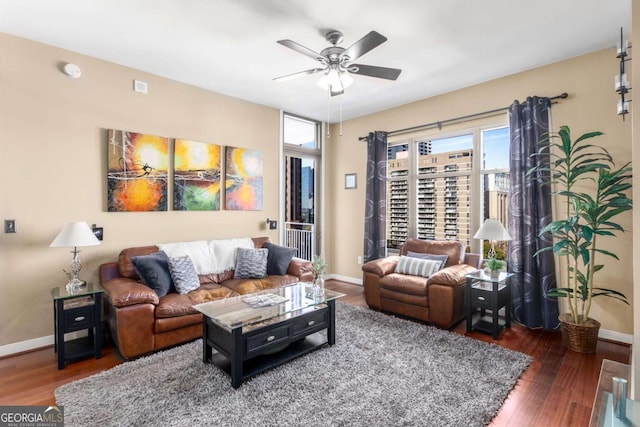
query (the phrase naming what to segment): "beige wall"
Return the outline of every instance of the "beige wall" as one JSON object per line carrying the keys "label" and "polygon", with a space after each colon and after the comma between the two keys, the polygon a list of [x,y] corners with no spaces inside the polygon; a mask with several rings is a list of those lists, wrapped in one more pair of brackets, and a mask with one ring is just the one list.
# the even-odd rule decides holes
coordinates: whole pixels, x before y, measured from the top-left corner
{"label": "beige wall", "polygon": [[[278,167],[264,167],[264,210],[249,212],[187,212],[107,213],[105,209],[106,191],[106,129],[112,128],[262,150],[265,165],[279,165],[279,111],[217,94],[103,61],[6,35],[0,34],[0,204],[0,220],[17,219],[17,234],[0,234],[0,346],[46,336],[53,335],[51,287],[66,283],[62,268],[68,269],[71,256],[66,248],[50,248],[49,244],[66,222],[78,220],[103,226],[105,238],[101,246],[85,248],[82,252],[84,267],[81,275],[83,279],[96,280],[97,265],[114,260],[121,248],[169,241],[266,235],[277,241],[277,233],[264,228],[266,217],[278,217]],[[74,62],[83,69],[83,77],[77,80],[68,78],[59,71],[60,62]],[[133,78],[149,82],[149,95],[132,92]]]}
{"label": "beige wall", "polygon": [[[574,137],[589,131],[599,130],[606,134],[596,141],[606,147],[620,163],[631,159],[631,131],[630,120],[624,121],[616,114],[617,97],[613,89],[613,80],[618,68],[614,49],[609,49],[507,77],[349,121],[343,124],[343,136],[339,139],[337,129],[333,130],[327,157],[329,168],[327,188],[328,220],[326,232],[331,273],[354,278],[361,278],[361,271],[356,259],[363,251],[364,186],[366,170],[366,143],[357,139],[374,130],[395,130],[507,106],[515,100],[524,100],[531,95],[554,96],[566,91],[571,96],[553,107],[553,128],[556,132],[560,125],[570,125]],[[620,257],[620,262],[612,261],[599,273],[601,284],[623,291],[631,300],[633,296],[632,283],[632,216],[630,212],[619,220],[628,232],[616,239],[609,239],[603,248],[614,249]],[[602,328],[628,334],[633,332],[632,309],[618,302],[597,298],[590,314],[602,322]],[[357,172],[359,185],[357,190],[343,190],[344,173]],[[494,118],[499,122],[506,121],[504,116]],[[445,127],[443,132],[452,129]]]}

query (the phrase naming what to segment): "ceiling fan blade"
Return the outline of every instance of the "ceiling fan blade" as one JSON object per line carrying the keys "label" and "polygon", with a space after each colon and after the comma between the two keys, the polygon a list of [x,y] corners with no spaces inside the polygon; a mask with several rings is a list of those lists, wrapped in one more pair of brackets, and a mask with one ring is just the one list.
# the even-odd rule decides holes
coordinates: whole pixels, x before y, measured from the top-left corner
{"label": "ceiling fan blade", "polygon": [[402,70],[393,68],[374,66],[358,64],[351,64],[348,70],[350,73],[385,79],[392,80],[396,80],[400,74]]}
{"label": "ceiling fan blade", "polygon": [[348,56],[351,61],[355,60],[386,41],[387,39],[386,37],[375,31],[371,31],[366,35],[348,48],[341,54],[341,57]]}
{"label": "ceiling fan blade", "polygon": [[285,81],[293,79],[307,75],[309,75],[324,71],[326,69],[320,68],[313,68],[315,69],[311,69],[287,75],[275,78],[272,80],[279,81]]}
{"label": "ceiling fan blade", "polygon": [[316,52],[297,43],[288,39],[283,40],[278,40],[277,43],[296,51],[317,61],[321,61],[325,58],[321,54]]}

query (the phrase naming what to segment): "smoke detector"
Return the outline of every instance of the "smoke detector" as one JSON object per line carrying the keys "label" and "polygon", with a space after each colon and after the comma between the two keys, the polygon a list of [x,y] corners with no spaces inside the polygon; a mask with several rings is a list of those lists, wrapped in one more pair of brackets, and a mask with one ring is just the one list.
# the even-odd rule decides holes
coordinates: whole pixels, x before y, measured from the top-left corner
{"label": "smoke detector", "polygon": [[77,79],[81,77],[82,73],[82,71],[78,65],[70,63],[68,63],[63,66],[63,70],[64,74],[71,78]]}

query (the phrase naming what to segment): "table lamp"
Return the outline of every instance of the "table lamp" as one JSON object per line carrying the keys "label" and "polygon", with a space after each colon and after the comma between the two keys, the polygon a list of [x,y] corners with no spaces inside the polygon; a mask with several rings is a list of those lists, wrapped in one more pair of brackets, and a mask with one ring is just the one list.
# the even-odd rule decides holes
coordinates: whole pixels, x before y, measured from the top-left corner
{"label": "table lamp", "polygon": [[70,266],[71,273],[67,273],[69,276],[69,282],[65,287],[70,291],[78,288],[86,284],[79,279],[79,273],[83,265],[80,260],[78,247],[99,245],[100,243],[86,222],[70,222],[62,229],[50,245],[50,247],[73,247],[73,257]]}
{"label": "table lamp", "polygon": [[490,240],[490,249],[488,253],[488,258],[491,259],[496,257],[496,253],[494,245],[494,241],[508,241],[512,239],[511,237],[500,221],[496,219],[488,218],[474,236],[474,239]]}

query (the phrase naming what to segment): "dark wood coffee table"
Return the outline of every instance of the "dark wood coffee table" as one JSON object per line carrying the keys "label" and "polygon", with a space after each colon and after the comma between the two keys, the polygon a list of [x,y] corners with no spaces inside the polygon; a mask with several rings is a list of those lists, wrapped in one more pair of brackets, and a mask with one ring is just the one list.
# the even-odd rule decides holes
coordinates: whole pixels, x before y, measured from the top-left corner
{"label": "dark wood coffee table", "polygon": [[204,314],[203,351],[203,362],[215,364],[230,375],[232,386],[236,389],[246,380],[260,373],[327,345],[332,346],[335,342],[335,300],[345,295],[325,288],[323,297],[313,297],[311,283],[298,283],[293,285],[261,291],[254,293],[196,305],[193,307]]}

